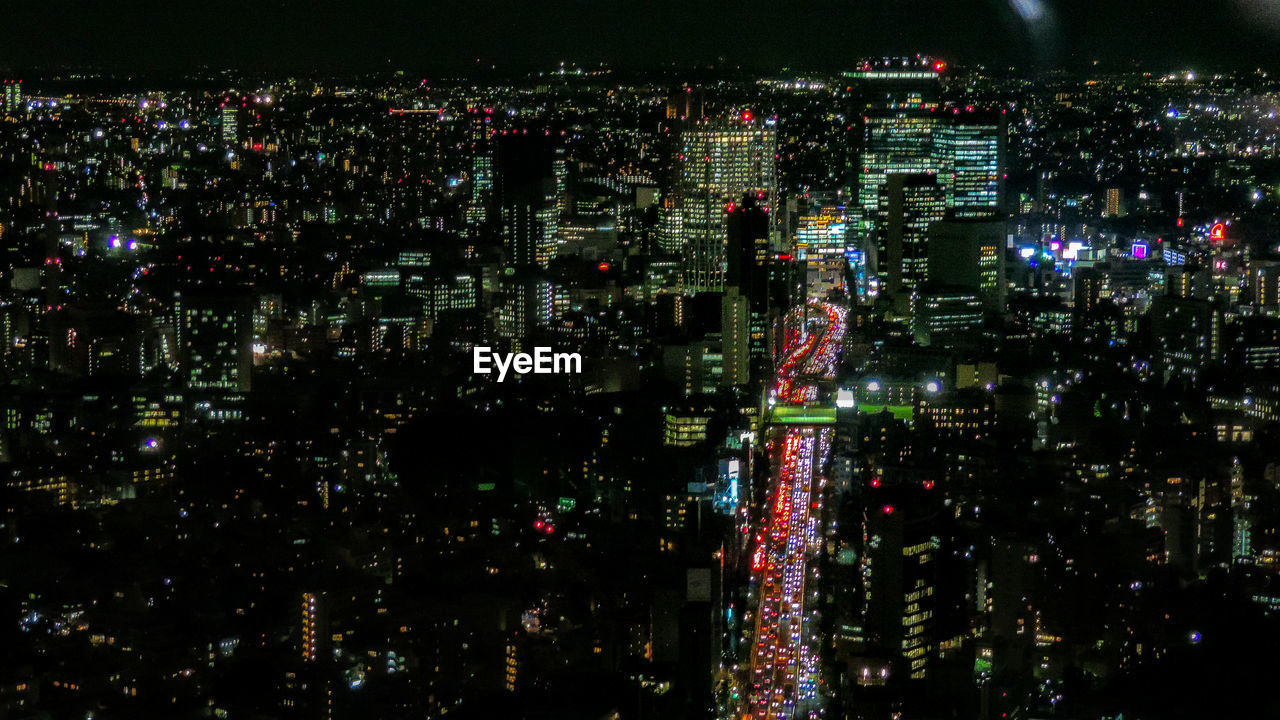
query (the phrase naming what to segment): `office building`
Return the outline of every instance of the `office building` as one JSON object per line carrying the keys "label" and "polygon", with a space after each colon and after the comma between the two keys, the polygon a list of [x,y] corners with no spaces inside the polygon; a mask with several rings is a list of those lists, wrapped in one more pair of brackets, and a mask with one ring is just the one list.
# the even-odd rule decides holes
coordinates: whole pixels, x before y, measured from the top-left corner
{"label": "office building", "polygon": [[251,382],[252,350],[252,302],[246,292],[193,289],[183,291],[175,298],[175,313],[177,317],[177,342],[183,354],[182,363],[189,389],[220,394],[249,392]]}
{"label": "office building", "polygon": [[[764,361],[768,348],[767,331],[770,312],[770,253],[769,242],[770,216],[762,200],[752,195],[746,195],[728,212],[727,225],[728,248],[726,297],[733,294],[735,307],[739,304],[745,304],[749,352],[754,362]],[[725,334],[726,342],[730,342],[731,336],[727,328]]]}
{"label": "office building", "polygon": [[3,110],[5,114],[11,116],[19,114],[21,110],[23,101],[22,86],[22,81],[14,79],[7,79],[3,81]]}
{"label": "office building", "polygon": [[1007,289],[1005,277],[1005,234],[1003,221],[970,218],[962,220],[944,220],[933,224],[929,229],[928,252],[928,276],[931,284],[967,290],[978,294],[985,309],[998,312],[1004,308]]}
{"label": "office building", "polygon": [[947,204],[952,216],[958,218],[995,218],[1001,211],[1004,181],[1005,117],[1003,112],[981,111],[967,108],[955,110],[939,124],[937,153],[942,179],[947,192]]}
{"label": "office building", "polygon": [[1222,359],[1223,320],[1221,311],[1208,301],[1166,296],[1154,299],[1150,308],[1152,334],[1157,348],[1157,360],[1166,382],[1175,378],[1196,381],[1204,369]]}
{"label": "office building", "polygon": [[879,214],[879,201],[888,178],[893,175],[944,174],[944,166],[937,148],[937,137],[942,125],[940,116],[933,111],[914,109],[877,111],[869,114],[864,119],[864,131],[857,196],[861,219],[860,230],[875,231]]}
{"label": "office building", "polygon": [[465,212],[465,219],[469,234],[475,234],[490,220],[493,198],[495,165],[493,135],[494,131],[493,108],[469,107],[466,112],[468,150],[470,158],[469,175],[469,196]]}
{"label": "office building", "polygon": [[220,136],[223,146],[229,148],[237,148],[239,143],[239,130],[240,108],[238,102],[233,100],[227,100],[222,106],[220,112]]}
{"label": "office building", "polygon": [[901,502],[890,500],[869,508],[866,521],[867,545],[862,565],[865,612],[864,625],[868,640],[874,645],[896,656],[897,674],[916,680],[926,677],[936,650],[933,634],[935,609],[936,563],[941,541],[933,532],[930,516]]}
{"label": "office building", "polygon": [[772,122],[756,120],[749,111],[737,116],[705,120],[684,125],[679,133],[678,176],[676,189],[665,211],[679,216],[664,220],[665,232],[676,234],[665,239],[665,246],[681,253],[684,258],[683,284],[687,292],[723,290],[727,275],[728,214],[744,194],[752,194],[767,204],[775,196],[776,172],[776,136]]}
{"label": "office building", "polygon": [[889,294],[907,306],[911,295],[919,288],[929,281],[928,249],[930,227],[945,217],[946,207],[945,192],[936,175],[923,173],[890,175],[880,191],[878,210],[878,225],[877,270]]}
{"label": "office building", "polygon": [[930,285],[916,293],[914,297],[912,319],[914,336],[919,345],[951,348],[976,345],[980,339],[979,334],[983,325],[985,305],[979,295],[971,290]]}
{"label": "office building", "polygon": [[727,386],[738,386],[747,384],[751,380],[752,316],[748,298],[740,294],[737,288],[729,287],[721,298],[721,333],[723,368],[720,384]]}

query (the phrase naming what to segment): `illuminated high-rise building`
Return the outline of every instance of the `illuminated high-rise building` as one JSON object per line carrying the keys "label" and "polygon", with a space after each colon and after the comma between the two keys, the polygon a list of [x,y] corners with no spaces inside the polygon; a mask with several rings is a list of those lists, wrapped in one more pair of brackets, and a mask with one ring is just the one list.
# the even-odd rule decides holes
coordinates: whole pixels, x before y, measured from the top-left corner
{"label": "illuminated high-rise building", "polygon": [[857,194],[863,230],[874,230],[878,216],[878,208],[881,192],[889,176],[929,174],[939,176],[944,174],[944,165],[937,150],[937,139],[942,123],[939,115],[931,111],[915,109],[877,111],[864,117],[864,133],[861,168]]}
{"label": "illuminated high-rise building", "polygon": [[947,111],[908,109],[871,111],[865,118],[861,171],[859,178],[858,201],[863,213],[864,229],[874,227],[876,198],[887,177],[894,174],[932,173],[937,175],[946,192],[948,207],[954,217],[994,217],[999,213],[1003,194],[1005,131],[1004,114],[962,109]]}
{"label": "illuminated high-rise building", "polygon": [[1252,267],[1253,285],[1253,301],[1256,307],[1264,311],[1272,312],[1280,310],[1280,263],[1274,262],[1255,262]]}
{"label": "illuminated high-rise building", "polygon": [[324,593],[303,592],[300,607],[300,623],[301,629],[300,654],[302,661],[310,663],[315,662],[319,659],[325,633],[324,624]]}
{"label": "illuminated high-rise building", "polygon": [[748,192],[767,203],[774,197],[776,181],[776,135],[772,121],[758,121],[747,111],[738,116],[705,120],[685,125],[680,131],[677,186],[666,212],[679,214],[678,220],[666,220],[664,228],[679,235],[666,239],[666,245],[684,256],[683,283],[687,291],[718,291],[724,289],[727,273],[727,219],[730,206]]}
{"label": "illuminated high-rise building", "polygon": [[1254,556],[1252,505],[1254,498],[1246,492],[1243,467],[1237,458],[1233,462],[1230,471],[1230,505],[1232,517],[1232,562],[1250,562]]}
{"label": "illuminated high-rise building", "polygon": [[849,244],[850,236],[847,213],[844,206],[827,202],[814,206],[808,213],[800,217],[795,233],[794,257],[805,269],[807,282],[814,287],[843,286],[846,263],[853,263],[860,271],[862,255]]}
{"label": "illuminated high-rise building", "polygon": [[1123,192],[1121,188],[1112,187],[1106,189],[1104,217],[1121,217],[1124,213],[1124,207]]}
{"label": "illuminated high-rise building", "polygon": [[740,294],[737,288],[729,287],[721,299],[721,317],[722,367],[721,384],[725,386],[745,385],[751,380],[752,316],[748,298]]}
{"label": "illuminated high-rise building", "polygon": [[507,195],[501,209],[502,230],[508,265],[516,267],[537,267],[545,269],[556,253],[558,242],[558,213],[552,181],[548,180],[517,196]]}
{"label": "illuminated high-rise building", "polygon": [[878,222],[877,271],[890,294],[901,302],[903,307],[909,307],[910,295],[929,280],[928,250],[929,232],[932,225],[945,217],[946,209],[945,191],[935,174],[891,174],[879,193]]}
{"label": "illuminated high-rise building", "polygon": [[666,119],[675,121],[696,120],[704,118],[704,94],[701,89],[685,86],[678,89],[668,96],[666,107]]}
{"label": "illuminated high-rise building", "polygon": [[868,508],[866,524],[867,546],[862,563],[866,636],[873,644],[897,657],[897,674],[904,674],[911,679],[924,679],[936,650],[933,637],[937,556],[941,546],[940,538],[934,534],[933,518],[894,500]]}
{"label": "illuminated high-rise building", "polygon": [[511,340],[517,350],[527,345],[526,340],[534,332],[549,325],[556,315],[557,286],[535,274],[520,272],[502,284],[504,301],[499,310],[497,331],[500,337]]}
{"label": "illuminated high-rise building", "polygon": [[220,137],[224,146],[232,148],[238,146],[239,130],[239,118],[240,108],[231,101],[226,101],[220,111]]}
{"label": "illuminated high-rise building", "polygon": [[[748,351],[753,360],[762,361],[766,357],[768,348],[767,333],[770,299],[769,265],[770,261],[769,237],[770,218],[763,201],[751,195],[746,195],[728,212],[727,225],[728,244],[726,292],[744,301],[746,314]],[[731,348],[729,331],[725,328],[726,358],[739,350],[736,346]],[[734,299],[735,314],[741,301]]]}
{"label": "illuminated high-rise building", "polygon": [[469,107],[466,113],[468,147],[470,155],[470,165],[469,178],[470,196],[466,209],[466,224],[469,232],[474,234],[489,221],[493,197],[495,165],[493,135],[493,108]]}
{"label": "illuminated high-rise building", "polygon": [[424,299],[424,309],[429,318],[435,320],[447,313],[460,311],[473,310],[478,306],[479,283],[474,273],[463,273],[442,274],[430,282],[427,295]]}
{"label": "illuminated high-rise building", "polygon": [[555,146],[546,132],[522,130],[498,136],[493,144],[496,167],[492,185],[497,206],[508,266],[518,268],[545,268],[556,253],[560,238],[560,196],[564,155],[562,148]]}
{"label": "illuminated high-rise building", "polygon": [[1222,311],[1209,301],[1164,296],[1156,298],[1150,306],[1151,328],[1157,351],[1156,359],[1165,381],[1177,378],[1195,381],[1207,367],[1223,359],[1224,320]]}
{"label": "illuminated high-rise building", "polygon": [[8,115],[14,115],[20,112],[23,100],[22,85],[22,81],[14,79],[7,79],[3,81],[3,111]]}
{"label": "illuminated high-rise building", "polygon": [[920,290],[912,298],[912,320],[913,332],[916,342],[923,346],[938,346],[951,348],[977,344],[985,313],[982,302],[975,292],[966,289],[937,286],[932,284]]}
{"label": "illuminated high-rise building", "polygon": [[911,58],[894,58],[863,62],[857,69],[844,73],[848,91],[858,113],[868,110],[931,109],[938,106],[941,93],[941,79],[946,67],[945,62],[921,56]]}
{"label": "illuminated high-rise building", "polygon": [[564,146],[556,146],[552,165],[556,211],[557,215],[556,222],[560,221],[567,212],[567,205],[568,163]]}
{"label": "illuminated high-rise building", "polygon": [[1005,117],[1003,113],[976,111],[971,108],[954,110],[939,127],[937,154],[951,214],[958,218],[994,218],[1000,211],[1003,192]]}
{"label": "illuminated high-rise building", "polygon": [[544,272],[557,251],[560,230],[555,163],[558,155],[550,137],[545,132],[522,129],[495,136],[492,143],[495,168],[492,186],[505,256],[502,283],[504,300],[499,312],[499,334],[519,347],[536,331],[547,326],[556,315],[558,286],[545,278]]}
{"label": "illuminated high-rise building", "polygon": [[854,71],[845,73],[853,117],[862,117],[862,125],[853,127],[858,139],[855,144],[861,151],[850,180],[856,183],[854,213],[859,229],[870,230],[875,221],[879,189],[889,173],[939,172],[934,150],[934,136],[938,121],[937,109],[941,90],[941,74],[946,65],[923,57],[865,61]]}

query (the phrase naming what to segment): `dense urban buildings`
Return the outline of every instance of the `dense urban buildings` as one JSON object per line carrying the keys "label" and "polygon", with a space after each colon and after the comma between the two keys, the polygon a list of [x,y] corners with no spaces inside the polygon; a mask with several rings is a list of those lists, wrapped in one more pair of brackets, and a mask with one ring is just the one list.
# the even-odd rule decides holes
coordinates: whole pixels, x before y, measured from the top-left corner
{"label": "dense urban buildings", "polygon": [[1265,69],[1197,73],[1186,67],[1015,70],[922,56],[852,60],[835,72],[678,67],[643,72],[567,63],[526,74],[378,72],[342,75],[210,71],[162,75],[0,66],[0,718],[616,718],[942,720],[1277,717],[1269,676],[1280,620],[1280,85]]}

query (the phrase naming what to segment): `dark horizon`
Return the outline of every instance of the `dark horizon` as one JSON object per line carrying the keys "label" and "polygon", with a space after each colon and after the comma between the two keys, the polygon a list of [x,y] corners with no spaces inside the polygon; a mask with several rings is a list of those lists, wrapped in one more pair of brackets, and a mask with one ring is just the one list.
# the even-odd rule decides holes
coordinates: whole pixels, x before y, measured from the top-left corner
{"label": "dark horizon", "polygon": [[957,64],[1044,69],[1089,67],[1096,61],[1116,68],[1136,64],[1163,70],[1198,66],[1206,70],[1277,68],[1274,43],[1280,36],[1280,12],[1257,0],[1210,0],[1206,2],[1141,0],[1119,6],[1079,0],[967,0],[940,5],[884,1],[814,6],[769,4],[753,0],[691,4],[665,1],[604,4],[575,1],[529,4],[500,0],[409,7],[405,3],[375,0],[357,8],[332,0],[308,4],[227,0],[194,6],[139,0],[118,3],[29,4],[7,10],[9,20],[0,31],[0,70],[81,67],[143,75],[181,74],[201,68],[233,68],[245,72],[347,74],[396,69],[425,74],[484,71],[514,74],[553,68],[562,61],[587,67],[603,63],[620,70],[651,70],[675,65],[775,71],[782,68],[821,71],[844,69],[854,58],[922,53],[944,57]]}

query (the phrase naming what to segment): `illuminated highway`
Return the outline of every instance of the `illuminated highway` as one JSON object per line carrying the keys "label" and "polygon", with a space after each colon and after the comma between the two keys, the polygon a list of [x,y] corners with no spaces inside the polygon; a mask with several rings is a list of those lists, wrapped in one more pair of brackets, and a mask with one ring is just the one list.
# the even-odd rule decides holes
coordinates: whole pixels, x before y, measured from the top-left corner
{"label": "illuminated highway", "polygon": [[[814,571],[809,562],[815,556],[819,541],[818,522],[824,466],[831,438],[829,429],[803,425],[777,426],[769,437],[773,479],[765,524],[758,536],[753,558],[753,580],[760,597],[754,619],[754,635],[747,681],[747,715],[761,720],[818,717],[817,639],[814,632]],[[833,379],[846,325],[846,309],[829,303],[814,302],[788,316],[786,346],[779,366],[771,402],[777,405],[802,405],[819,400],[819,381]]]}

